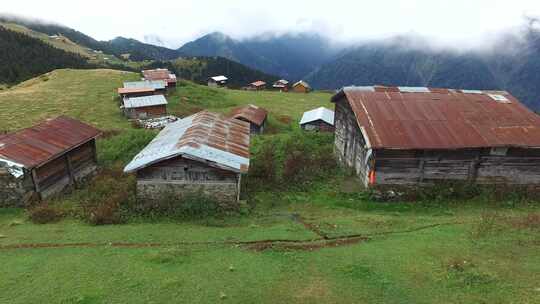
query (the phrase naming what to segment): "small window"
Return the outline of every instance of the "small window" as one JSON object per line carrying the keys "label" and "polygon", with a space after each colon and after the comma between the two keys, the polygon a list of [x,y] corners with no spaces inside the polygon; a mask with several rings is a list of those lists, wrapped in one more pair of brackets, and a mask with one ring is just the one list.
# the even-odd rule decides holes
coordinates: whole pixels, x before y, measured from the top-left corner
{"label": "small window", "polygon": [[503,95],[497,94],[488,94],[491,98],[497,102],[502,103],[511,103],[511,101]]}
{"label": "small window", "polygon": [[495,148],[491,148],[490,155],[495,156],[506,156],[508,151],[508,148],[502,147],[493,147]]}

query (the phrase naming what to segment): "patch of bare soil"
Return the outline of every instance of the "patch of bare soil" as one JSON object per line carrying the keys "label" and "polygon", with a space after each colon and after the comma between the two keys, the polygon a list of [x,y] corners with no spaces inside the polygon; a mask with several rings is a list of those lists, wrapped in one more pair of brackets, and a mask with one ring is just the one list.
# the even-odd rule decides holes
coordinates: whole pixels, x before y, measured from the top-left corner
{"label": "patch of bare soil", "polygon": [[260,252],[267,250],[278,250],[305,251],[313,251],[322,249],[354,245],[364,241],[366,241],[370,238],[362,237],[357,237],[353,238],[346,238],[330,240],[320,240],[308,242],[291,242],[287,243],[277,242],[264,242],[249,244],[245,246],[247,249],[255,251]]}

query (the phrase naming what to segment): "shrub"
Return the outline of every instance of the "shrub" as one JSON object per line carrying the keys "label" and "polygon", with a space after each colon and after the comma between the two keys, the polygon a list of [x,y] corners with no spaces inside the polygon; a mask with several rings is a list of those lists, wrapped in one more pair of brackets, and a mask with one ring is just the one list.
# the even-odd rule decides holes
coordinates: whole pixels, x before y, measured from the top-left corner
{"label": "shrub", "polygon": [[221,204],[212,198],[205,195],[201,192],[193,192],[185,194],[181,197],[177,194],[171,191],[172,192],[164,192],[159,199],[148,200],[134,210],[139,212],[142,217],[166,217],[180,219],[199,219],[216,216],[235,209],[235,205],[231,205]]}
{"label": "shrub", "polygon": [[61,220],[65,215],[65,214],[61,209],[51,205],[47,204],[42,204],[34,207],[29,210],[29,217],[32,222],[38,224],[44,224],[57,222]]}
{"label": "shrub", "polygon": [[80,203],[81,201],[83,212],[83,218],[89,223],[93,225],[98,225],[117,224],[123,222],[121,206],[128,205],[134,200],[135,186],[135,181],[133,176],[122,175],[121,171],[109,170],[104,170],[94,179],[87,189],[78,193]]}
{"label": "shrub", "polygon": [[291,133],[259,137],[255,138],[252,145],[252,150],[251,167],[247,178],[244,182],[250,192],[267,187],[286,189],[291,188],[303,189],[315,180],[321,179],[336,171],[337,165],[333,152],[333,138],[332,134],[319,133],[308,133],[297,130]]}

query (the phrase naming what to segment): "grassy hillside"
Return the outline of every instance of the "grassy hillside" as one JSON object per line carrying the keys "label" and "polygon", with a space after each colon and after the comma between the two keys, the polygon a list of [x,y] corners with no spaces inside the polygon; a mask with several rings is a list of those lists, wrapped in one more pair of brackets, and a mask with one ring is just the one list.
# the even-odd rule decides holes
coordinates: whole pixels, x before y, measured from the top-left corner
{"label": "grassy hillside", "polygon": [[[130,124],[121,116],[117,104],[116,89],[122,86],[123,81],[136,80],[140,78],[139,74],[112,70],[79,70],[66,69],[55,71],[27,81],[9,89],[0,91],[0,130],[13,130],[31,125],[39,120],[65,114],[91,123],[104,130],[123,129],[130,128]],[[254,92],[219,89],[213,89],[184,81],[179,86],[176,92],[172,92],[168,98],[170,104],[169,111],[184,116],[204,108],[220,112],[226,112],[234,106],[251,103],[264,107],[277,116],[289,116],[298,121],[304,111],[321,106],[333,107],[329,101],[330,95],[325,93],[301,94],[287,94],[275,92]]]}
{"label": "grassy hillside", "polygon": [[[356,180],[338,169],[332,158],[333,138],[331,134],[307,134],[290,127],[279,129],[280,133],[253,137],[250,174],[243,178],[243,197],[247,202],[247,208],[238,214],[195,217],[157,214],[142,216],[129,210],[134,202],[134,177],[123,175],[118,171],[155,135],[151,132],[133,129],[119,113],[113,91],[122,81],[140,78],[137,74],[106,70],[58,70],[0,92],[0,129],[13,130],[62,113],[81,119],[105,130],[119,130],[98,141],[98,157],[103,170],[92,182],[48,203],[62,212],[63,219],[47,224],[34,224],[29,217],[33,211],[0,208],[0,254],[3,268],[0,277],[0,303],[168,303],[176,301],[196,303],[540,303],[540,207],[537,200],[517,192],[507,196],[495,191],[466,188],[467,192],[442,187],[420,195],[417,202],[380,202],[358,187]],[[327,93],[305,94],[239,91],[207,88],[183,81],[169,97],[170,111],[184,115],[202,109],[224,112],[236,105],[253,103],[267,108],[275,121],[297,121],[303,111],[319,106],[331,106]],[[122,219],[114,225],[95,226],[86,211],[95,205],[105,206],[119,204],[116,210]],[[256,173],[268,164],[273,163],[281,181],[261,179]],[[291,176],[296,164],[295,159],[303,169]]]}

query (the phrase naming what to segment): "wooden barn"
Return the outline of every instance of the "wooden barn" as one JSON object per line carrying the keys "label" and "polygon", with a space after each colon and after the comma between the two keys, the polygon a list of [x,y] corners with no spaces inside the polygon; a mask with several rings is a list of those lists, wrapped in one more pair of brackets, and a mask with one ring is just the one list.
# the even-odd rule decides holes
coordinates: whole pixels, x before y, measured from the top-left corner
{"label": "wooden barn", "polygon": [[259,80],[249,84],[248,89],[251,90],[255,91],[264,90],[266,89],[266,82],[262,81]]}
{"label": "wooden barn", "polygon": [[172,73],[167,69],[154,69],[150,70],[143,70],[142,73],[145,80],[150,81],[165,81],[167,88],[176,87],[177,83],[177,79],[176,75]]}
{"label": "wooden barn", "polygon": [[230,114],[230,117],[244,121],[250,123],[250,134],[263,134],[266,123],[268,112],[264,109],[254,105],[246,105],[248,106],[238,107],[232,110]]}
{"label": "wooden barn", "polygon": [[167,115],[167,101],[163,95],[152,95],[150,96],[136,97],[124,99],[122,108],[125,116],[131,119],[141,119],[154,118],[163,116]]}
{"label": "wooden barn", "polygon": [[226,87],[228,79],[228,78],[222,75],[218,76],[210,77],[208,80],[208,86],[211,87]]}
{"label": "wooden barn", "polygon": [[321,107],[316,109],[305,112],[302,117],[300,123],[301,128],[306,131],[329,132],[334,132],[334,112],[324,107]]}
{"label": "wooden barn", "polygon": [[156,136],[154,140],[137,155],[123,170],[127,173],[137,173],[137,197],[142,202],[159,200],[165,195],[174,195],[181,199],[184,195],[192,193],[200,193],[223,203],[234,203],[239,200],[241,180],[241,175],[248,172],[249,164],[249,145],[250,141],[249,124],[240,120],[232,119],[211,112],[203,111],[168,125]]}
{"label": "wooden barn", "polygon": [[101,132],[93,127],[68,117],[61,116],[54,119],[48,120],[32,127],[8,134],[0,135],[0,206],[11,206],[24,207],[33,199],[45,199],[64,190],[66,187],[76,185],[95,172],[97,168],[95,139]]}
{"label": "wooden barn", "polygon": [[293,92],[300,93],[308,93],[312,91],[312,89],[310,85],[306,82],[302,80],[301,80],[293,84],[292,88]]}
{"label": "wooden barn", "polygon": [[274,83],[272,87],[275,91],[276,90],[283,92],[288,92],[289,88],[289,81],[282,79],[275,82]]}
{"label": "wooden barn", "polygon": [[354,169],[365,186],[392,185],[422,185],[447,180],[486,184],[540,184],[540,116],[532,112],[507,92],[441,89],[410,87],[345,87],[331,99],[336,104],[335,115],[335,151],[339,160],[346,166]]}
{"label": "wooden barn", "polygon": [[128,82],[124,82],[123,87],[118,89],[118,93],[122,99],[126,98],[146,96],[155,95],[161,95],[166,94],[167,90],[167,85],[165,81],[160,80],[156,81],[142,81]]}

